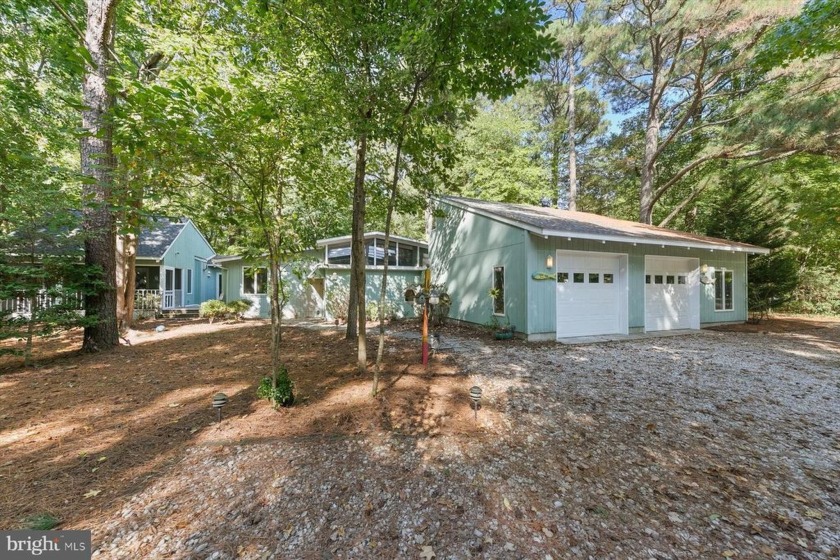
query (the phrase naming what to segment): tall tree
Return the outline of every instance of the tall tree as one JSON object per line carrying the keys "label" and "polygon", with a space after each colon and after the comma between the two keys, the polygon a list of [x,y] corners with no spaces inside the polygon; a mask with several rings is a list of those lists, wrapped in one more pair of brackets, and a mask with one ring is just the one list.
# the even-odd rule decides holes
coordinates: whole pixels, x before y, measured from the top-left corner
{"label": "tall tree", "polygon": [[388,1],[379,3],[329,1],[321,3],[284,4],[283,10],[290,15],[289,25],[306,37],[319,57],[321,68],[337,93],[337,103],[343,110],[343,123],[356,148],[353,205],[351,290],[356,299],[354,308],[357,320],[358,368],[364,372],[367,362],[365,323],[365,257],[363,236],[365,224],[367,147],[372,142],[395,138],[406,107],[413,95],[417,76],[422,76],[422,85],[434,83],[455,98],[467,98],[483,91],[494,97],[511,93],[537,65],[548,43],[540,33],[545,17],[538,1],[532,0],[417,2]]}
{"label": "tall tree", "polygon": [[604,11],[604,25],[595,39],[601,46],[600,69],[618,111],[639,110],[643,111],[645,136],[640,166],[639,222],[651,223],[655,203],[686,175],[713,159],[752,157],[766,152],[752,149],[748,141],[719,145],[699,153],[666,176],[659,174],[659,165],[665,151],[674,144],[694,136],[707,134],[713,129],[718,133],[729,123],[736,122],[739,116],[713,110],[728,100],[735,99],[756,88],[762,81],[744,79],[757,45],[770,26],[781,18],[795,13],[800,3],[747,3],[736,0],[665,1],[661,0],[618,0]]}
{"label": "tall tree", "polygon": [[116,275],[116,221],[111,207],[115,164],[112,140],[112,127],[109,121],[114,102],[114,95],[108,82],[115,62],[113,54],[116,14],[118,0],[88,0],[84,45],[89,55],[89,65],[86,69],[83,81],[82,137],[80,141],[81,171],[86,178],[82,189],[83,229],[85,236],[85,261],[87,265],[100,267],[102,288],[99,292],[87,294],[85,298],[85,310],[87,315],[95,315],[98,319],[97,323],[84,327],[83,350],[88,352],[104,350],[119,344],[119,333],[117,328],[115,279]]}

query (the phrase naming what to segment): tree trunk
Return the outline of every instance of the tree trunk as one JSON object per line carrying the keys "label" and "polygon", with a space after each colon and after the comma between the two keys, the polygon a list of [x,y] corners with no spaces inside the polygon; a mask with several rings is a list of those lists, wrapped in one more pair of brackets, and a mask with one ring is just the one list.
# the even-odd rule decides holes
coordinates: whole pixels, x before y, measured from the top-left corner
{"label": "tree trunk", "polygon": [[27,323],[27,329],[25,346],[24,351],[24,367],[28,367],[32,365],[32,354],[34,330],[37,319],[37,302],[38,304],[37,294],[32,294],[29,299],[30,309],[30,314]]}
{"label": "tree trunk", "polygon": [[85,295],[85,312],[87,316],[96,316],[98,320],[94,325],[85,326],[82,349],[89,352],[107,349],[119,345],[115,283],[116,269],[116,231],[114,215],[110,207],[115,163],[112,146],[112,129],[108,119],[115,100],[107,85],[113,61],[111,55],[114,39],[116,8],[119,0],[88,0],[85,42],[90,58],[83,82],[83,94],[82,127],[84,131],[80,144],[82,174],[90,179],[82,188],[83,228],[85,239],[85,265],[100,267],[102,286],[96,293]]}
{"label": "tree trunk", "polygon": [[277,385],[277,376],[281,363],[280,357],[282,309],[281,295],[282,291],[279,250],[280,243],[269,245],[270,286],[271,346],[271,367],[272,389],[276,389]]}
{"label": "tree trunk", "polygon": [[640,205],[639,222],[647,224],[652,224],[652,210],[654,202],[654,189],[656,157],[658,148],[660,127],[659,116],[659,109],[651,98],[648,111],[643,162],[641,172]]}
{"label": "tree trunk", "polygon": [[386,214],[385,231],[385,247],[383,267],[383,273],[381,281],[379,303],[379,336],[372,390],[372,396],[376,396],[378,392],[378,384],[384,352],[385,338],[384,312],[386,304],[388,271],[388,257],[393,213],[396,203],[398,187],[400,163],[402,150],[403,137],[401,133],[397,143],[391,190]]}
{"label": "tree trunk", "polygon": [[351,267],[349,287],[346,333],[345,338],[348,340],[353,340],[357,338],[357,295],[355,285],[355,280],[353,272]]}
{"label": "tree trunk", "polygon": [[[366,316],[365,312],[366,268],[367,259],[365,253],[364,237],[365,217],[365,189],[367,133],[362,133],[357,144],[352,223],[351,276],[351,290],[355,293],[358,328],[357,335],[358,359],[357,365],[359,373],[365,373],[367,362],[366,339]],[[352,322],[350,318],[351,307],[348,311],[348,323]]]}
{"label": "tree trunk", "polygon": [[136,287],[136,256],[138,237],[136,233],[127,233],[117,236],[116,256],[117,317],[119,332],[125,332],[130,328],[133,320],[134,306],[135,301],[134,294]]}
{"label": "tree trunk", "polygon": [[576,86],[575,82],[576,78],[575,71],[575,48],[573,42],[568,51],[569,89],[568,121],[569,159],[569,204],[568,209],[571,211],[576,211],[577,188],[576,167],[576,116],[575,93]]}
{"label": "tree trunk", "polygon": [[[558,209],[562,208],[563,188],[560,170],[561,147],[562,143],[560,139],[555,137],[551,142],[551,183],[555,191],[557,197],[556,204]],[[551,134],[554,136],[555,132]]]}

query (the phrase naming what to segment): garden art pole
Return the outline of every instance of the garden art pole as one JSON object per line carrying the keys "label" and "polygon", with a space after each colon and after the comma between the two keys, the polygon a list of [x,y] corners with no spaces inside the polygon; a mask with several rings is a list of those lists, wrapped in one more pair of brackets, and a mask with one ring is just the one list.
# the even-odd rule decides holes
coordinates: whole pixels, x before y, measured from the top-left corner
{"label": "garden art pole", "polygon": [[423,314],[422,337],[422,365],[428,366],[429,352],[428,323],[429,315],[429,301],[431,272],[428,263],[424,272],[423,295],[424,293],[423,303]]}

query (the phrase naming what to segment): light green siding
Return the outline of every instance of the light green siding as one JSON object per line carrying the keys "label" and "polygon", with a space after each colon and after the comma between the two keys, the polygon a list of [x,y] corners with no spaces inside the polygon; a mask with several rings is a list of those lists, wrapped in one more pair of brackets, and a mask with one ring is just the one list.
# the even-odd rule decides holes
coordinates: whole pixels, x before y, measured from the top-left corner
{"label": "light green siding", "polygon": [[554,281],[537,281],[530,278],[533,273],[541,272],[554,273],[545,267],[546,256],[560,250],[586,251],[628,254],[628,284],[629,326],[631,330],[644,329],[644,293],[645,255],[651,255],[696,258],[703,264],[718,268],[725,267],[734,270],[733,311],[717,313],[714,309],[714,285],[700,285],[700,323],[733,322],[743,322],[747,319],[746,300],[746,254],[675,247],[609,242],[551,237],[547,239],[529,233],[528,268],[528,312],[531,328],[530,333],[555,333],[555,308],[556,286]]}
{"label": "light green siding", "polygon": [[433,283],[442,283],[452,299],[449,317],[477,324],[484,324],[493,319],[493,303],[489,295],[492,284],[494,266],[505,266],[505,315],[497,318],[502,325],[507,322],[516,326],[518,331],[529,332],[527,305],[528,296],[526,279],[529,244],[528,233],[522,229],[483,217],[449,205],[441,205],[437,212],[444,214],[435,218],[430,243],[430,254],[433,265]]}
{"label": "light green siding", "polygon": [[[411,303],[405,302],[404,297],[405,290],[410,287],[416,287],[422,282],[422,270],[414,268],[389,268],[386,292],[386,299],[391,307],[391,312],[398,318],[416,317],[416,310]],[[329,267],[324,269],[326,297],[328,301],[326,307],[326,318],[330,319],[334,318],[330,310],[333,306],[344,306],[349,288],[350,271],[348,267]],[[372,302],[377,306],[379,302],[383,272],[381,267],[366,269],[366,300],[369,308]]]}
{"label": "light green siding", "polygon": [[484,324],[492,318],[492,302],[488,294],[491,287],[493,266],[505,266],[505,314],[509,322],[528,335],[550,335],[556,333],[556,282],[552,280],[534,280],[531,275],[538,273],[555,274],[555,267],[546,268],[546,257],[559,250],[597,252],[627,255],[628,324],[631,331],[643,330],[645,323],[645,259],[647,255],[696,258],[701,265],[734,270],[733,311],[715,312],[714,285],[700,285],[700,324],[724,322],[742,322],[746,320],[746,254],[643,244],[608,242],[536,235],[516,226],[442,203],[436,212],[435,224],[430,241],[430,252],[435,273],[434,282],[443,283],[453,299],[449,317],[477,324]]}

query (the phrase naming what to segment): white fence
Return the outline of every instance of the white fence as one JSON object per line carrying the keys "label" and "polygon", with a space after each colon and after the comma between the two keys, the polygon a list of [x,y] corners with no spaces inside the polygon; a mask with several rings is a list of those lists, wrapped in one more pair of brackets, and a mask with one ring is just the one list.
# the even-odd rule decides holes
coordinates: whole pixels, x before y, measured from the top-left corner
{"label": "white fence", "polygon": [[161,308],[161,290],[147,289],[135,289],[134,304],[135,311],[159,311]]}
{"label": "white fence", "polygon": [[[68,293],[57,296],[48,294],[46,291],[41,291],[35,296],[34,300],[35,310],[40,311],[58,305],[68,305],[73,309],[79,310],[83,309],[83,296],[79,293]],[[33,302],[31,298],[21,295],[5,300],[0,300],[0,314],[10,313],[14,316],[28,316],[31,314]]]}

